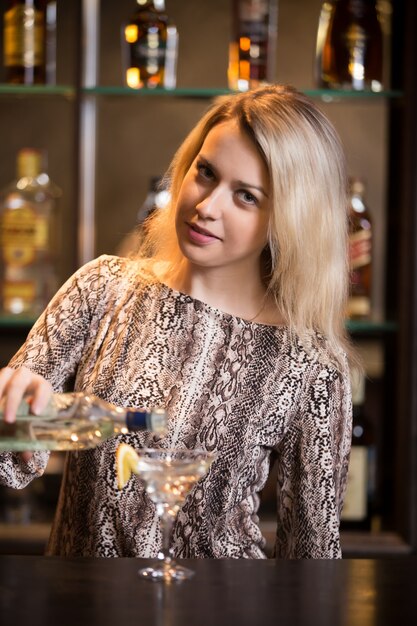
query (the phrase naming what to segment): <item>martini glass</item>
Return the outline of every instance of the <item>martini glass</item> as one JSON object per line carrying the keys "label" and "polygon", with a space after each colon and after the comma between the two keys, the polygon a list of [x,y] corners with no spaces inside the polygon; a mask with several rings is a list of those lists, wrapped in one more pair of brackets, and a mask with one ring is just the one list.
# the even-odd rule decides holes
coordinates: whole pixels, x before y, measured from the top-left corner
{"label": "martini glass", "polygon": [[145,484],[146,491],[156,508],[160,521],[162,536],[162,550],[158,553],[159,564],[139,570],[140,576],[153,581],[183,581],[193,576],[193,571],[177,564],[171,554],[170,546],[173,524],[177,514],[187,495],[196,482],[206,474],[215,458],[214,454],[201,450],[157,449],[145,448],[137,451],[138,456],[137,469],[140,478]]}

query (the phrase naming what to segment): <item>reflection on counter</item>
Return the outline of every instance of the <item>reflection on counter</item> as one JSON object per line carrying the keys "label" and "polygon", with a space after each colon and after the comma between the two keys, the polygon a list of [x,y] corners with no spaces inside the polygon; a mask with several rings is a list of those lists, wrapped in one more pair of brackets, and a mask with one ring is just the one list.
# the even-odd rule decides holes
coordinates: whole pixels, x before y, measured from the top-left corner
{"label": "reflection on counter", "polygon": [[46,471],[42,477],[34,480],[22,490],[14,489],[0,486],[0,554],[40,554],[44,553],[57,503],[62,476],[63,466],[65,455],[61,453],[52,453]]}

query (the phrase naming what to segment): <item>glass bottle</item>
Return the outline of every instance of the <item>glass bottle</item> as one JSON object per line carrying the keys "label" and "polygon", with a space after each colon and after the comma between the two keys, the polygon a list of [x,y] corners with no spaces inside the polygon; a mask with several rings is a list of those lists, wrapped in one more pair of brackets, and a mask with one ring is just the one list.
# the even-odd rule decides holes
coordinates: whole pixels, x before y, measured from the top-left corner
{"label": "glass bottle", "polygon": [[176,85],[176,71],[178,40],[177,28],[170,21],[165,11],[165,0],[136,0],[138,5],[137,10],[122,28],[122,48],[125,84],[129,87],[137,89],[145,87],[150,88],[162,87],[168,89],[173,89]]}
{"label": "glass bottle", "polygon": [[4,401],[0,407],[0,451],[47,450],[68,450],[92,448],[114,435],[137,430],[148,430],[162,436],[165,432],[167,427],[167,416],[165,410],[159,407],[151,409],[140,408],[121,408],[89,394],[78,392],[53,394],[47,408],[39,415],[34,416],[30,411],[30,402],[24,399],[19,406],[14,424],[2,421]]}
{"label": "glass bottle", "polygon": [[350,269],[350,291],[348,303],[348,316],[352,319],[365,319],[371,317],[372,265],[372,219],[364,198],[365,185],[362,179],[351,177],[350,182],[349,223],[349,247]]}
{"label": "glass bottle", "polygon": [[140,247],[147,230],[147,218],[151,216],[155,210],[164,209],[167,205],[170,199],[170,192],[166,188],[162,177],[158,176],[152,176],[149,181],[149,185],[147,194],[137,213],[135,226],[121,241],[116,250],[116,255],[124,257],[128,257],[137,253]]}
{"label": "glass bottle", "polygon": [[19,151],[17,159],[17,178],[0,193],[0,310],[2,314],[13,315],[36,316],[41,312],[57,289],[61,231],[58,204],[61,191],[50,179],[43,169],[44,156],[40,150],[26,148]]}
{"label": "glass bottle", "polygon": [[341,518],[343,530],[354,529],[370,530],[372,525],[373,505],[375,486],[376,455],[373,429],[370,420],[367,415],[365,401],[365,377],[363,373],[355,372],[352,376],[352,392],[353,414],[352,445],[349,466],[348,483]]}
{"label": "glass bottle", "polygon": [[45,27],[45,82],[52,85],[56,84],[56,62],[57,40],[56,30],[57,28],[57,0],[48,0],[46,8],[45,19],[46,20]]}
{"label": "glass bottle", "polygon": [[229,49],[228,81],[229,89],[243,91],[254,88],[266,83],[270,83],[274,81],[278,10],[277,0],[233,0],[232,7],[232,34]]}
{"label": "glass bottle", "polygon": [[46,0],[9,0],[3,17],[4,53],[4,65],[6,69],[5,82],[19,84],[45,84],[46,24]]}
{"label": "glass bottle", "polygon": [[320,88],[382,91],[383,87],[383,33],[376,0],[326,0],[322,5],[317,36],[316,51],[316,82]]}

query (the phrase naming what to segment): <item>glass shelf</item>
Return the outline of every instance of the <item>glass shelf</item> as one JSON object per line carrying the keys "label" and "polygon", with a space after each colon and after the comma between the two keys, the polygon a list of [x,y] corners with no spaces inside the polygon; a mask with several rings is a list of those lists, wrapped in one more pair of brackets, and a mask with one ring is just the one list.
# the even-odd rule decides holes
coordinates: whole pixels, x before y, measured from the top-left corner
{"label": "glass shelf", "polygon": [[37,317],[31,317],[16,315],[17,316],[9,315],[0,315],[0,329],[16,329],[20,328],[25,329],[30,329],[36,321]]}
{"label": "glass shelf", "polygon": [[0,84],[0,95],[19,96],[39,96],[37,95],[46,96],[63,96],[68,98],[72,98],[75,96],[76,90],[73,86],[63,85],[24,85],[4,84]]}
{"label": "glass shelf", "polygon": [[396,322],[390,321],[378,321],[380,322],[369,320],[348,320],[346,323],[346,327],[349,332],[354,336],[361,335],[371,335],[393,333],[398,330],[398,326]]}
{"label": "glass shelf", "polygon": [[[226,94],[239,93],[225,88],[196,88],[192,87],[186,88],[166,89],[160,88],[150,89],[144,88],[140,89],[136,89],[120,86],[98,86],[94,87],[83,88],[81,92],[87,95],[142,97],[154,96],[161,97],[167,96],[174,97],[205,98],[210,98]],[[404,94],[400,91],[384,91],[380,92],[360,91],[339,90],[321,89],[301,89],[305,94],[313,98],[319,98],[326,102],[344,100],[348,99],[369,100],[381,100],[389,98],[400,98]]]}
{"label": "glass shelf", "polygon": [[360,100],[375,100],[400,98],[403,96],[403,92],[398,90],[390,90],[378,92],[336,89],[306,89],[302,91],[312,98],[320,98],[321,100],[330,102],[333,101],[337,102],[337,101],[349,99]]}
{"label": "glass shelf", "polygon": [[[172,89],[164,89],[160,88],[152,89],[134,89],[122,86],[98,86],[81,88],[81,93],[85,95],[101,96],[156,97],[200,98],[207,99],[226,94],[238,93],[224,87],[212,88],[188,87]],[[322,89],[300,89],[308,96],[328,102],[335,102],[348,99],[365,100],[377,100],[403,97],[403,92],[394,90],[378,92]],[[69,98],[75,97],[77,90],[74,86],[66,85],[17,85],[0,83],[0,95],[13,96],[61,96]]]}
{"label": "glass shelf", "polygon": [[167,96],[172,97],[207,98],[211,98],[220,95],[234,93],[226,88],[187,88],[165,89],[161,88],[149,89],[148,88],[136,89],[120,86],[97,86],[97,87],[82,88],[81,92],[88,95],[144,97],[152,96],[161,97]]}

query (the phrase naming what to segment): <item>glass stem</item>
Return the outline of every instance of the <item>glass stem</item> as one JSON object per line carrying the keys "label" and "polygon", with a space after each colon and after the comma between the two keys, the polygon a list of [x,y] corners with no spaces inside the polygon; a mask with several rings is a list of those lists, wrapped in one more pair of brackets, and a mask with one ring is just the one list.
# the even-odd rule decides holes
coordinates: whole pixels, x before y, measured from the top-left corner
{"label": "glass stem", "polygon": [[158,512],[160,518],[162,537],[162,558],[167,566],[172,563],[171,551],[171,539],[175,515],[168,507],[164,506],[162,512]]}

